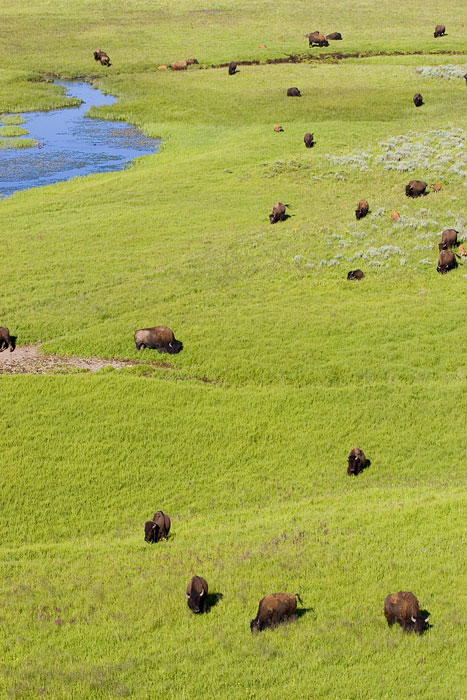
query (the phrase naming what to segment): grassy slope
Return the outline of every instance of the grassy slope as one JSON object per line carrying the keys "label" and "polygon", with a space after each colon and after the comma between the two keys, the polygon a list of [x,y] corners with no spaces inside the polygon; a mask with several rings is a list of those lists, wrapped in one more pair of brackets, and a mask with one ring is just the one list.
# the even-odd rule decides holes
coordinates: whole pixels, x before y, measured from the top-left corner
{"label": "grassy slope", "polygon": [[[0,204],[1,254],[9,269],[2,291],[2,319],[24,342],[42,339],[48,351],[135,357],[131,331],[148,324],[168,323],[185,343],[185,351],[170,360],[177,369],[162,372],[146,367],[85,377],[3,377],[1,490],[0,689],[5,697],[34,698],[43,687],[51,697],[96,698],[165,696],[169,698],[397,698],[416,693],[426,698],[461,698],[467,691],[463,674],[467,609],[465,563],[465,377],[462,268],[442,279],[434,273],[438,232],[465,217],[463,177],[434,169],[432,152],[410,173],[388,171],[371,160],[368,172],[352,167],[353,154],[380,152],[379,142],[412,129],[425,141],[427,130],[466,128],[464,84],[420,78],[413,69],[419,64],[462,61],[455,57],[379,59],[326,66],[309,64],[243,68],[233,79],[223,70],[168,74],[149,70],[160,62],[193,54],[204,64],[261,57],[256,45],[266,43],[265,58],[301,51],[311,12],[305,3],[232,3],[215,8],[183,3],[152,8],[135,0],[130,4],[61,3],[2,3],[0,107],[4,112],[66,103],[57,88],[35,80],[42,70],[68,75],[106,72],[90,64],[89,49],[102,44],[115,63],[100,85],[122,98],[101,114],[134,122],[164,142],[162,152],[121,173],[92,177],[16,195]],[[320,28],[349,35],[341,51],[460,50],[466,39],[453,3],[369,7],[349,2],[314,7]],[[278,590],[300,591],[309,610],[296,624],[252,639],[247,628],[261,595]],[[420,640],[386,628],[381,609],[386,592],[412,589],[432,614],[433,630]],[[191,616],[184,602],[183,588],[192,573],[201,573],[224,598],[204,619]],[[156,547],[142,546],[142,522],[159,506],[174,516],[172,539]],[[359,286],[343,282],[352,255],[388,244],[401,249],[374,267],[356,257],[368,276]],[[442,193],[412,202],[403,197],[403,184],[413,176],[444,182]],[[371,469],[354,481],[345,476],[345,452],[358,442],[372,459]],[[291,202],[290,220],[271,228],[266,217],[274,200]],[[355,226],[352,211],[361,195],[368,198],[374,215]],[[445,22],[451,36],[433,44],[432,24]],[[306,152],[300,139],[314,129],[317,147]],[[427,105],[416,111],[410,97],[420,89]],[[391,224],[387,214],[395,207],[403,214],[402,226]],[[302,100],[286,100],[289,85],[300,85]],[[331,164],[332,155],[346,155],[345,163]],[[284,134],[273,133],[272,123],[283,123]]]}

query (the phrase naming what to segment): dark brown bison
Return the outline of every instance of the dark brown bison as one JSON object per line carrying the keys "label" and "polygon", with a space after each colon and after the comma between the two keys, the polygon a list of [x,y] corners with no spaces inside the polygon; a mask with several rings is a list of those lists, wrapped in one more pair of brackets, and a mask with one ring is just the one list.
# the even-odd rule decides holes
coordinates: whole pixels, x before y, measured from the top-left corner
{"label": "dark brown bison", "polygon": [[265,596],[260,601],[256,618],[250,621],[250,628],[253,633],[264,630],[268,627],[272,627],[294,616],[296,612],[297,604],[297,599],[303,604],[298,594],[277,593]]}
{"label": "dark brown bison", "polygon": [[415,180],[411,180],[405,189],[406,193],[406,196],[414,198],[424,195],[427,186],[426,182]]}
{"label": "dark brown bison", "polygon": [[188,65],[186,61],[175,61],[170,64],[170,69],[173,70],[179,71],[180,70],[187,70]]}
{"label": "dark brown bison", "polygon": [[454,253],[450,250],[440,250],[437,267],[437,272],[441,274],[446,274],[450,270],[457,268],[457,262]]}
{"label": "dark brown bison", "polygon": [[197,576],[193,576],[188,585],[186,590],[186,594],[188,606],[194,614],[201,614],[205,612],[208,592],[208,583],[204,578]]}
{"label": "dark brown bison", "polygon": [[341,33],[337,32],[334,32],[327,35],[325,36],[326,40],[342,40],[342,36]]}
{"label": "dark brown bison", "polygon": [[145,541],[149,543],[154,543],[163,539],[167,539],[170,531],[171,523],[170,517],[161,511],[157,511],[151,520],[145,523]]}
{"label": "dark brown bison", "polygon": [[466,86],[467,84],[467,73],[465,74],[463,75],[465,76],[463,76],[466,82]]}
{"label": "dark brown bison", "polygon": [[358,220],[364,217],[368,214],[369,209],[369,205],[367,201],[363,199],[358,202],[358,204],[355,213],[356,219]]}
{"label": "dark brown bison", "polygon": [[306,133],[304,136],[304,141],[306,148],[312,148],[314,145],[314,134],[312,133]]}
{"label": "dark brown bison", "polygon": [[280,202],[276,202],[273,206],[272,212],[269,216],[270,224],[274,224],[285,219],[286,217],[286,205]]}
{"label": "dark brown bison", "polygon": [[326,37],[318,31],[315,31],[306,36],[309,38],[309,46],[311,47],[315,45],[321,47],[325,46],[325,47],[329,46],[329,42],[328,42]]}
{"label": "dark brown bison", "polygon": [[296,87],[291,87],[287,89],[287,96],[301,97],[301,95],[300,90]]}
{"label": "dark brown bison", "polygon": [[445,25],[440,24],[435,26],[434,36],[435,38],[440,37],[445,35],[446,30]]}
{"label": "dark brown bison", "polygon": [[105,52],[100,49],[95,49],[93,53],[94,54],[94,58],[96,61],[100,61],[101,65],[106,66],[108,66],[107,67],[111,65],[110,59],[106,52]]}
{"label": "dark brown bison", "polygon": [[8,327],[0,327],[0,352],[2,352],[8,348],[10,349],[10,352],[13,352],[15,350],[15,346],[10,335]]}
{"label": "dark brown bison", "polygon": [[228,70],[228,74],[230,75],[234,75],[237,71],[237,63],[233,61],[229,63]]}
{"label": "dark brown bison", "polygon": [[347,275],[347,280],[360,280],[364,278],[364,274],[362,270],[358,269],[353,271],[349,271]]}
{"label": "dark brown bison", "polygon": [[159,326],[138,330],[134,333],[134,338],[137,350],[146,348],[153,349],[157,349],[159,353],[167,352],[171,354],[178,354],[183,348],[183,343],[175,338],[172,330],[164,326]]}
{"label": "dark brown bison", "polygon": [[458,244],[457,237],[458,232],[453,229],[448,229],[443,231],[441,235],[441,241],[438,245],[439,251],[448,249]]}
{"label": "dark brown bison", "polygon": [[358,475],[366,467],[367,461],[366,457],[364,453],[358,446],[352,448],[347,458],[348,463],[347,472],[348,475]]}
{"label": "dark brown bison", "polygon": [[385,598],[384,609],[384,614],[390,627],[397,621],[406,632],[414,631],[419,635],[423,633],[428,627],[429,616],[425,617],[420,611],[418,600],[414,594],[410,592],[399,591],[398,593],[390,594]]}
{"label": "dark brown bison", "polygon": [[416,107],[422,106],[423,104],[423,99],[421,94],[420,93],[416,93],[413,98],[413,101]]}

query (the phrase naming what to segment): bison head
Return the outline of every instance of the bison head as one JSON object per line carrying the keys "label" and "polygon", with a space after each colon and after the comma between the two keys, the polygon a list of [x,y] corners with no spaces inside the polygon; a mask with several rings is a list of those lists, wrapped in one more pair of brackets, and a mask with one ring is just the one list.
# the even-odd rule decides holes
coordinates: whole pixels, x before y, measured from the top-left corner
{"label": "bison head", "polygon": [[421,635],[425,630],[429,628],[429,616],[425,618],[420,612],[416,617],[412,616],[410,619],[410,625],[408,629],[414,630],[416,634]]}
{"label": "bison head", "polygon": [[261,624],[257,616],[255,619],[251,620],[250,625],[250,629],[252,633],[256,633],[262,630]]}
{"label": "bison head", "polygon": [[169,354],[178,354],[183,348],[183,344],[181,341],[174,339],[174,340],[168,343],[167,350]]}
{"label": "bison head", "polygon": [[188,598],[188,605],[192,612],[196,614],[200,614],[205,612],[206,598],[206,593],[203,589],[200,593],[192,589],[189,597]]}
{"label": "bison head", "polygon": [[145,522],[145,542],[150,543],[157,542],[159,529],[158,525],[151,521]]}

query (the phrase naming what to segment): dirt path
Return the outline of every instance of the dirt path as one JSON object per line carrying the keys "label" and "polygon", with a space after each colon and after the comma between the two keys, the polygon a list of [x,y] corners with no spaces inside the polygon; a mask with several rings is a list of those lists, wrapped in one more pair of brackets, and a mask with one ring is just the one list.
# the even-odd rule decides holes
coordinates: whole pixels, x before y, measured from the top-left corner
{"label": "dirt path", "polygon": [[[0,353],[0,374],[37,374],[64,373],[77,368],[85,371],[94,372],[104,367],[111,366],[117,369],[134,366],[141,363],[130,360],[106,360],[99,358],[84,358],[73,356],[44,355],[39,352],[40,343],[33,345],[17,346],[14,352],[4,351]],[[154,365],[163,368],[171,368],[171,364],[162,362],[157,363],[145,362],[144,364]]]}

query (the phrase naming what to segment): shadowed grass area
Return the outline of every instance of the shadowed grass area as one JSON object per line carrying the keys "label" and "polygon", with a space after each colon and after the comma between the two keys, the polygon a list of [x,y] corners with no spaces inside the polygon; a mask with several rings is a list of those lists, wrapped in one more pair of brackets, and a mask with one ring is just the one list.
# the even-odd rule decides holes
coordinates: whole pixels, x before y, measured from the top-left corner
{"label": "shadowed grass area", "polygon": [[[444,277],[435,273],[440,231],[454,226],[466,240],[467,93],[462,75],[466,34],[456,3],[427,1],[424,5],[342,3],[258,2],[150,4],[143,0],[107,3],[39,1],[33,4],[2,2],[0,112],[56,108],[73,104],[51,78],[82,76],[119,98],[114,106],[90,110],[90,116],[127,121],[163,141],[159,154],[136,160],[130,169],[21,192],[0,202],[0,252],[4,267],[1,320],[22,344],[42,341],[43,352],[140,359],[138,367],[63,376],[0,376],[2,451],[0,529],[0,696],[8,698],[164,698],[356,699],[419,697],[451,700],[465,698],[466,554],[465,529],[465,284],[464,263]],[[307,611],[289,624],[253,637],[248,626],[263,595],[279,591],[300,593]],[[386,594],[400,590],[413,590],[434,626],[421,638],[387,626],[382,612]],[[223,68],[181,72],[155,71],[159,63],[196,56],[202,68],[231,60],[271,60],[300,52],[331,57],[311,62],[241,67],[233,77]],[[184,343],[183,353],[169,357],[134,349],[133,331],[166,323]],[[202,575],[222,598],[205,617],[190,614],[184,588],[193,574]],[[144,543],[143,523],[160,507],[173,518],[170,540],[150,547]],[[364,450],[372,465],[356,478],[346,476],[348,450],[356,444]],[[405,196],[405,183],[414,178],[443,184],[441,191],[412,201]],[[308,51],[305,32],[342,31],[344,41]],[[289,204],[287,220],[271,227],[267,216],[276,200]],[[335,53],[421,53],[337,60]],[[95,46],[107,51],[114,65],[104,69],[91,58]],[[370,214],[357,223],[354,210],[361,197],[369,200]],[[366,273],[362,282],[346,282],[347,271],[359,267]],[[442,20],[449,35],[434,40],[434,25]],[[303,134],[314,131],[316,147],[305,150]],[[302,98],[286,98],[286,88],[297,85]],[[425,105],[416,110],[412,97],[421,91]],[[14,127],[21,119],[10,114],[1,123]],[[163,369],[143,363],[168,359]]]}

